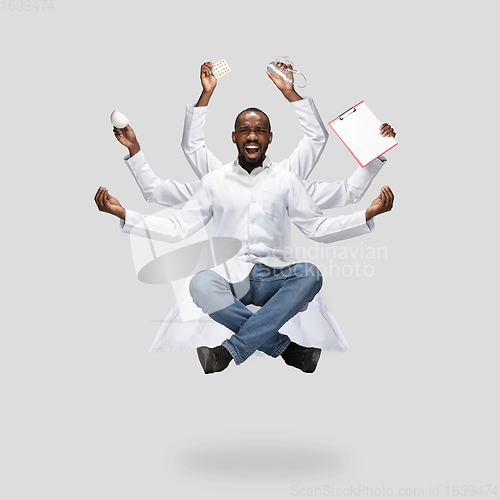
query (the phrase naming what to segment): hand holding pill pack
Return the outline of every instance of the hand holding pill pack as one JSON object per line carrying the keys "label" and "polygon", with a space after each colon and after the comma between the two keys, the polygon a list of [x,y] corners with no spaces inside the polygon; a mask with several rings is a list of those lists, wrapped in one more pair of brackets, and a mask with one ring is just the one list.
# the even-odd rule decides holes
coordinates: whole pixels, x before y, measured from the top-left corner
{"label": "hand holding pill pack", "polygon": [[218,78],[223,75],[228,73],[231,71],[225,60],[221,60],[220,62],[214,63],[212,67],[212,71],[215,77]]}

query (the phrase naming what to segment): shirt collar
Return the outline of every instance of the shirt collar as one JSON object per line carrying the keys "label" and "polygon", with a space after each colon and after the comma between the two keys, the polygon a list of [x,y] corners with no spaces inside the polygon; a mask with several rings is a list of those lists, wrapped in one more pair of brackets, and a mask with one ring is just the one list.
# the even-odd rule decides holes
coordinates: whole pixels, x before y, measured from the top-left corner
{"label": "shirt collar", "polygon": [[[263,162],[262,166],[253,169],[249,175],[256,175],[258,174],[265,169],[269,168],[272,164],[272,161],[266,156]],[[236,173],[244,174],[248,175],[248,174],[245,169],[244,169],[239,165],[238,160],[237,158],[233,163],[233,171]]]}

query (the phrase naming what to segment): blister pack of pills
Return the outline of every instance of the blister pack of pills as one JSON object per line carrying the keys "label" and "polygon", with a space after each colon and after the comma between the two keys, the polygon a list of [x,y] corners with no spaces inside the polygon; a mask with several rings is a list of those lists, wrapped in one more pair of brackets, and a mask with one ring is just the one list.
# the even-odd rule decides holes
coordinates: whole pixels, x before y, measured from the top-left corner
{"label": "blister pack of pills", "polygon": [[225,60],[222,60],[218,62],[214,64],[213,63],[212,71],[215,77],[218,78],[223,75],[228,73],[231,71]]}

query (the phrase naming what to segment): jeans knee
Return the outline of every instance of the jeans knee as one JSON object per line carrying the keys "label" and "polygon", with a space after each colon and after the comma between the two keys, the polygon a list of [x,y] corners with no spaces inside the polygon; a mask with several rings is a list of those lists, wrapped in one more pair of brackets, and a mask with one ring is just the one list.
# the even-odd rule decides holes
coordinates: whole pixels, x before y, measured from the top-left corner
{"label": "jeans knee", "polygon": [[322,274],[318,267],[313,264],[309,263],[302,263],[302,267],[301,272],[303,273],[303,277],[312,291],[318,293],[322,286],[323,280]]}
{"label": "jeans knee", "polygon": [[225,308],[233,304],[235,300],[231,291],[229,283],[221,276],[217,273],[211,270],[198,272],[191,280],[189,286],[189,291],[195,305],[202,309],[205,314],[212,314]]}
{"label": "jeans knee", "polygon": [[218,275],[213,271],[209,270],[205,270],[197,273],[191,280],[189,284],[189,291],[192,298],[196,304],[207,292]]}

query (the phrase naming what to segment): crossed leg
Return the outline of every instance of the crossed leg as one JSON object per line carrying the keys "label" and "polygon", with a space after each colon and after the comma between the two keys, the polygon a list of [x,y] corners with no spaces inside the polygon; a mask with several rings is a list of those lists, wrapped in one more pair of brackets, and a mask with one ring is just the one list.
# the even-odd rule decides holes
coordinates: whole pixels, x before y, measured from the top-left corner
{"label": "crossed leg", "polygon": [[[199,307],[213,319],[226,327],[233,332],[232,336],[221,343],[230,353],[236,364],[241,364],[258,349],[272,357],[280,356],[290,343],[289,337],[280,333],[279,329],[290,319],[307,305],[321,289],[322,281],[321,272],[311,263],[299,263],[283,268],[271,268],[259,263],[253,267],[247,282],[231,284],[221,276],[213,271],[203,271],[194,276],[190,285],[190,292],[195,303]],[[245,305],[253,304],[262,308],[253,314]]]}

